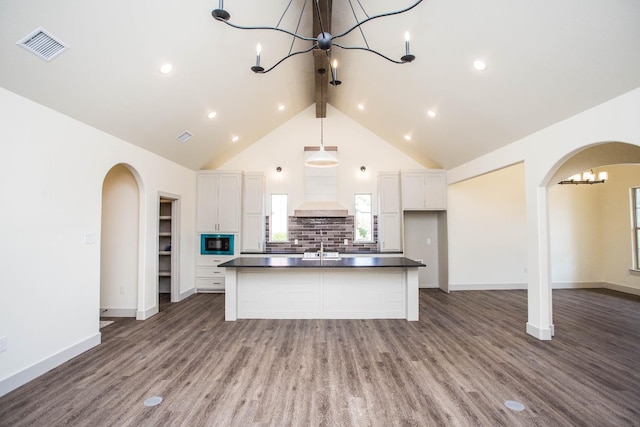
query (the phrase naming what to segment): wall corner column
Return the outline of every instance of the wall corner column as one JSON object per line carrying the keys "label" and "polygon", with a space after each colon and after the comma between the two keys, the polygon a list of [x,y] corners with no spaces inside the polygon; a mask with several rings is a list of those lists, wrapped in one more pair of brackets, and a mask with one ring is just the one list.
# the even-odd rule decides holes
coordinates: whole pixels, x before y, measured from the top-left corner
{"label": "wall corner column", "polygon": [[526,325],[526,332],[540,340],[550,340],[555,332],[552,324],[551,289],[549,249],[549,233],[547,196],[547,188],[527,185],[528,273],[528,321]]}

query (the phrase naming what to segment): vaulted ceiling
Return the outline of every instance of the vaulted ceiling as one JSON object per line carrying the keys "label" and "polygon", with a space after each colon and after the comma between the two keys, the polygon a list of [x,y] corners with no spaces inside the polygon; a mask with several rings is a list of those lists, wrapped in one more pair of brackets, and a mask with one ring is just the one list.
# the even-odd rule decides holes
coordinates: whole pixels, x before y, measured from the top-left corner
{"label": "vaulted ceiling", "polygon": [[[640,3],[636,0],[525,0],[425,0],[410,12],[371,21],[362,26],[369,47],[397,60],[405,53],[404,32],[411,32],[411,53],[417,57],[413,63],[397,65],[369,52],[331,48],[331,56],[339,61],[339,86],[327,85],[324,98],[339,110],[426,166],[451,168],[640,86]],[[290,51],[292,38],[280,32],[235,29],[214,20],[210,13],[220,5],[218,1],[143,0],[98,2],[93,0],[0,0],[0,86],[195,170],[219,165],[317,101],[317,67],[312,53],[295,55],[267,74],[254,74],[249,68],[255,64],[256,44],[262,44],[261,63],[267,69]],[[370,16],[411,6],[416,0],[333,0],[331,26],[333,35],[342,32],[355,24],[351,3],[359,19]],[[276,25],[291,0],[227,0],[223,6],[231,15],[230,22],[242,25]],[[16,44],[39,26],[70,47],[54,59],[46,62]],[[299,32],[313,37],[312,0],[293,0],[280,26],[294,31],[301,15]],[[341,44],[363,46],[363,34],[356,30],[341,40]],[[476,71],[471,64],[478,58],[487,61],[486,71]],[[309,49],[311,42],[297,40],[292,50]],[[176,137],[186,131],[194,135],[187,143],[179,143]],[[158,70],[167,61],[173,65],[173,72],[164,75]],[[310,130],[310,138],[316,140],[316,128]]]}

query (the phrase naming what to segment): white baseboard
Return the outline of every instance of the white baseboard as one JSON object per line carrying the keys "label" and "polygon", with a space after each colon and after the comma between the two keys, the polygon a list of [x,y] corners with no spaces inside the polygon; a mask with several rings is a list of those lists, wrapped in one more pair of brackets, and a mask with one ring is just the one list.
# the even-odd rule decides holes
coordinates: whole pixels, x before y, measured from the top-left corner
{"label": "white baseboard", "polygon": [[158,313],[159,309],[158,305],[156,305],[144,310],[138,310],[136,313],[136,320],[145,320]]}
{"label": "white baseboard", "polygon": [[527,334],[531,335],[536,338],[540,340],[551,340],[554,334],[553,325],[549,328],[541,328],[531,324],[531,323],[527,322],[526,326],[526,330]]}
{"label": "white baseboard", "polygon": [[483,290],[527,290],[527,283],[515,283],[497,284],[493,283],[489,284],[449,284],[449,291],[460,291]]}
{"label": "white baseboard", "polygon": [[26,368],[19,372],[1,380],[0,381],[0,397],[5,395],[23,385],[56,367],[66,362],[101,343],[101,335],[99,332],[49,357]]}
{"label": "white baseboard", "polygon": [[419,287],[421,289],[438,289],[440,286],[437,284],[419,284],[418,288]]}
{"label": "white baseboard", "polygon": [[628,286],[615,284],[611,283],[603,283],[603,287],[607,289],[625,293],[640,296],[640,289]]}
{"label": "white baseboard", "polygon": [[100,308],[100,317],[136,317],[136,308]]}
{"label": "white baseboard", "polygon": [[195,294],[196,294],[196,288],[194,287],[184,292],[179,294],[179,300],[177,301],[181,301]]}
{"label": "white baseboard", "polygon": [[556,282],[552,284],[552,289],[586,289],[601,288],[605,288],[607,284],[603,282]]}

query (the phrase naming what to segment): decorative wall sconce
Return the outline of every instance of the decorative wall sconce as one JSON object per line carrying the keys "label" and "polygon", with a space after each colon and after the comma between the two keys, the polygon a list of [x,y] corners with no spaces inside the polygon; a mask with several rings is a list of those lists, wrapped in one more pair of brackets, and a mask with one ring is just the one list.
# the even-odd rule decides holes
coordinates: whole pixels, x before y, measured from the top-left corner
{"label": "decorative wall sconce", "polygon": [[276,172],[279,173],[282,171],[282,167],[278,166],[277,168],[276,166]]}
{"label": "decorative wall sconce", "polygon": [[361,166],[360,169],[360,171],[364,173],[366,171],[366,167],[365,166]]}

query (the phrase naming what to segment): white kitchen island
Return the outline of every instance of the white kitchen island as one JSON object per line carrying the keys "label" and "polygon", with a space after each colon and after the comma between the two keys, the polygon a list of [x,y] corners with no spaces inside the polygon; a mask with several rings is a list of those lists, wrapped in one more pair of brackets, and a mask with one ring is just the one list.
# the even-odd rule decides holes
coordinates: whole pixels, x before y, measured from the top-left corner
{"label": "white kitchen island", "polygon": [[323,260],[311,260],[289,257],[239,257],[220,265],[225,268],[225,320],[232,321],[243,318],[252,319],[405,319],[411,321],[418,321],[418,268],[426,265],[403,257],[359,257]]}

